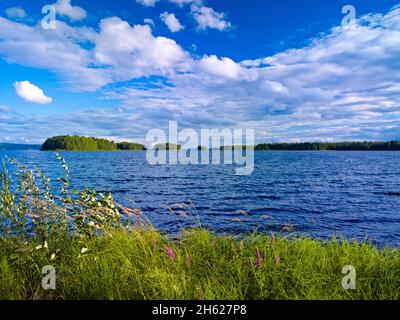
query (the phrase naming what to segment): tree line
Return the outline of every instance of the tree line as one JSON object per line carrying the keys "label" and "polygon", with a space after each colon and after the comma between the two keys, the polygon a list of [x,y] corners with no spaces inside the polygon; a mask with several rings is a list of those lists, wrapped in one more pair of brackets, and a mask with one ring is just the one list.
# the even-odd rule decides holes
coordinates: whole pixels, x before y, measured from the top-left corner
{"label": "tree line", "polygon": [[290,143],[282,143],[258,144],[255,148],[256,151],[281,150],[300,150],[304,151],[308,150],[323,151],[386,151],[400,151],[400,141],[380,142],[374,142],[364,141],[362,142],[312,142]]}
{"label": "tree line", "polygon": [[[253,146],[229,146],[221,147],[221,150],[232,149],[253,149],[257,151],[278,151],[282,150],[305,151],[394,151],[400,151],[400,141],[379,142],[363,141],[355,142],[310,142],[288,143],[264,143]],[[90,137],[84,137],[83,136],[58,136],[47,139],[41,147],[42,151],[62,150],[73,151],[103,151],[126,150],[133,150],[137,151],[146,150],[145,146],[141,144],[128,142],[116,142],[106,139]],[[158,150],[181,150],[182,146],[168,143],[156,145],[154,148]],[[199,146],[197,150],[206,150],[206,147]]]}
{"label": "tree line", "polygon": [[145,150],[145,146],[137,143],[123,142],[117,143],[113,141],[106,139],[90,137],[84,137],[74,135],[76,136],[59,136],[48,138],[43,144],[40,151],[52,151],[56,150],[75,151],[105,151],[128,150]]}

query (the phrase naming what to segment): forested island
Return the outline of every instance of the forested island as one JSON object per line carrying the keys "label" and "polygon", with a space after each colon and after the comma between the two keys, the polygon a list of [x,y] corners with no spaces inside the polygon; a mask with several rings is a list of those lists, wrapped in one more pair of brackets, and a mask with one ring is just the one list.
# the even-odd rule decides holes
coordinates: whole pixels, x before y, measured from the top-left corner
{"label": "forested island", "polygon": [[145,146],[141,144],[134,143],[128,142],[123,142],[117,143],[111,140],[91,137],[73,136],[55,136],[57,137],[48,138],[41,147],[41,151],[53,151],[57,150],[74,151],[109,151],[126,150],[130,150],[137,151],[146,150]]}

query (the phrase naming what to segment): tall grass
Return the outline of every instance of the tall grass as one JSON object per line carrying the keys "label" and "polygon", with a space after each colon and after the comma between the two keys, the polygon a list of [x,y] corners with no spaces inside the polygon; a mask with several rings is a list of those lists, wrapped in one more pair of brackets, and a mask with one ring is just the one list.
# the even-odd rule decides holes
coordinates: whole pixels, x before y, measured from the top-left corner
{"label": "tall grass", "polygon": [[[55,196],[50,188],[51,182],[41,173],[35,173],[14,161],[10,161],[16,168],[16,174],[10,174],[5,165],[1,174],[0,203],[0,299],[396,299],[400,299],[400,258],[398,250],[386,248],[379,250],[370,244],[333,240],[326,242],[306,238],[284,237],[256,233],[242,237],[216,235],[200,228],[185,230],[176,238],[172,239],[154,229],[143,217],[139,211],[125,208],[114,203],[111,195],[99,195],[95,191],[69,192],[69,169],[63,159],[59,157],[67,175],[60,181],[62,190]],[[45,290],[41,287],[42,268],[47,265],[55,266],[57,276],[55,290]],[[342,267],[350,264],[356,268],[356,290],[345,290],[342,286]]]}

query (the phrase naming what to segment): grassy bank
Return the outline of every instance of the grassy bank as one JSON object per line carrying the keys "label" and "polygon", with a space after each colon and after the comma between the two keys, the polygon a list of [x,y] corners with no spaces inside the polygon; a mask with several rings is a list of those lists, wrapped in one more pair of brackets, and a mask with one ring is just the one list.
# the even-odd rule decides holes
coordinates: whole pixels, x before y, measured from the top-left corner
{"label": "grassy bank", "polygon": [[[68,238],[63,241],[49,241],[46,248],[37,249],[38,243],[33,241],[27,244],[3,243],[0,249],[0,299],[7,299],[396,299],[400,299],[400,261],[399,252],[391,250],[379,251],[371,246],[345,242],[340,244],[336,241],[326,243],[309,239],[274,239],[264,235],[254,235],[239,241],[231,237],[215,236],[204,230],[186,232],[179,241],[171,241],[160,235],[156,230],[113,231],[105,235],[88,239]],[[41,268],[47,265],[53,265],[57,271],[56,290],[43,290],[41,286]],[[341,270],[344,265],[353,265],[357,270],[356,290],[343,290],[341,283],[343,276]]]}
{"label": "grassy bank", "polygon": [[[335,240],[324,242],[310,239],[278,236],[271,234],[255,234],[239,238],[229,236],[215,235],[201,228],[185,230],[174,240],[156,231],[139,210],[125,208],[116,204],[110,194],[98,194],[94,190],[70,191],[68,165],[59,157],[66,174],[59,182],[60,190],[53,193],[51,181],[38,171],[34,172],[10,159],[9,164],[15,168],[14,173],[4,164],[0,177],[0,299],[396,299],[400,299],[400,258],[398,250],[390,249],[379,250],[369,244],[361,244]],[[42,268],[49,265],[56,269],[56,290],[46,290],[42,289]],[[352,265],[356,271],[356,290],[345,290],[342,286],[342,267]],[[183,215],[181,208],[176,216],[187,219],[196,218]]]}

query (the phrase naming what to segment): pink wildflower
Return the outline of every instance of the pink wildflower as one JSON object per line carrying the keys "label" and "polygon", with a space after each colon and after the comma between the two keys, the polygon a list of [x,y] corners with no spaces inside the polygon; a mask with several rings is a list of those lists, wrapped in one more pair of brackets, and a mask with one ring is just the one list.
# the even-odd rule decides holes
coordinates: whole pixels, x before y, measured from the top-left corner
{"label": "pink wildflower", "polygon": [[175,261],[176,257],[176,256],[172,249],[167,246],[164,246],[164,248],[166,252],[171,259],[171,260]]}

